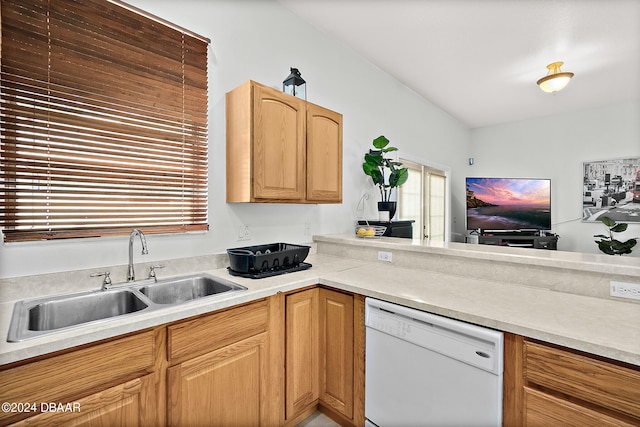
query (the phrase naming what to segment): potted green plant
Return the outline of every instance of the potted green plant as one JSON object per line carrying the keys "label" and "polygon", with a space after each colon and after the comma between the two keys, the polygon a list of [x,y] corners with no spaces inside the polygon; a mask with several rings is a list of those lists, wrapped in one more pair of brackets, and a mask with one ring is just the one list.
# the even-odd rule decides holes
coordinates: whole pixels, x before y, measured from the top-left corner
{"label": "potted green plant", "polygon": [[370,177],[375,185],[378,186],[381,196],[381,202],[378,202],[378,210],[382,212],[389,211],[389,221],[394,217],[396,209],[396,202],[390,200],[393,189],[400,186],[406,182],[408,178],[408,170],[401,163],[389,157],[385,157],[386,154],[398,150],[396,147],[389,146],[389,140],[385,137],[381,135],[373,140],[373,149],[364,155],[363,172]]}
{"label": "potted green plant", "polygon": [[609,233],[608,235],[600,234],[593,236],[601,239],[595,241],[598,245],[599,249],[606,254],[613,255],[618,255],[629,254],[632,252],[632,248],[637,244],[637,238],[629,239],[623,242],[614,238],[613,233],[623,232],[627,230],[628,224],[626,223],[617,222],[606,216],[602,216],[598,219],[608,228]]}

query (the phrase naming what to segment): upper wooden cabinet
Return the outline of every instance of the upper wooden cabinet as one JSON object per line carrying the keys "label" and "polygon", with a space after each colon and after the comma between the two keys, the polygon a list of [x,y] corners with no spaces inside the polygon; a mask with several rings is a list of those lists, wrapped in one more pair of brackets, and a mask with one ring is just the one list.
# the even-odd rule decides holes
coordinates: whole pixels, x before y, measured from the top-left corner
{"label": "upper wooden cabinet", "polygon": [[306,197],[309,202],[342,203],[342,115],[322,107],[307,102],[307,171],[306,178],[307,190]]}
{"label": "upper wooden cabinet", "polygon": [[331,203],[342,203],[342,115],[252,81],[248,81],[226,94],[226,186],[227,202]]}

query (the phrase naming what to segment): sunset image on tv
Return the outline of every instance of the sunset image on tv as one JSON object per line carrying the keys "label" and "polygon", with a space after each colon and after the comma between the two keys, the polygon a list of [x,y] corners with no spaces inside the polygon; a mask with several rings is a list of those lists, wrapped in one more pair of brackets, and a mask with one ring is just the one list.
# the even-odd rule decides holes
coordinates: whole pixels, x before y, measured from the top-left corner
{"label": "sunset image on tv", "polygon": [[550,187],[550,180],[546,179],[498,178],[466,178],[467,229],[496,230],[551,230]]}

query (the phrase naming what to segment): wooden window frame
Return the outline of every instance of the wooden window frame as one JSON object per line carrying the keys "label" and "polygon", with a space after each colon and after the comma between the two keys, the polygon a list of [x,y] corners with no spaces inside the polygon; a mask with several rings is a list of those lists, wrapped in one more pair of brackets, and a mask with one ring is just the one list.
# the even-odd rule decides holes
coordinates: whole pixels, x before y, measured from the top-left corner
{"label": "wooden window frame", "polygon": [[207,53],[209,40],[118,1],[96,0],[2,0],[0,137],[0,222],[5,242],[129,234],[132,228],[140,228],[146,233],[176,233],[207,230],[208,195]]}

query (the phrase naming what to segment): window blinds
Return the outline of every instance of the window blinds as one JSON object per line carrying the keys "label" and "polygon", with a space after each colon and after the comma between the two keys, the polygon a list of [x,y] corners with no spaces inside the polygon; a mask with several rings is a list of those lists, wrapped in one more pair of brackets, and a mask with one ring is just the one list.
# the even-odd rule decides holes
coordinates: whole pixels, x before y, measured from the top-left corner
{"label": "window blinds", "polygon": [[185,232],[207,229],[207,41],[171,27],[117,4],[102,0],[2,0],[2,38],[0,124],[0,223],[7,241],[97,236],[128,233],[133,226],[143,229],[145,233]]}

